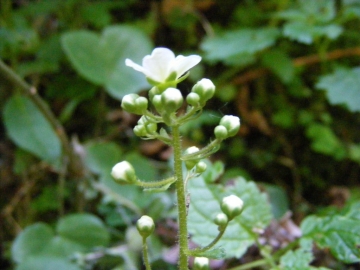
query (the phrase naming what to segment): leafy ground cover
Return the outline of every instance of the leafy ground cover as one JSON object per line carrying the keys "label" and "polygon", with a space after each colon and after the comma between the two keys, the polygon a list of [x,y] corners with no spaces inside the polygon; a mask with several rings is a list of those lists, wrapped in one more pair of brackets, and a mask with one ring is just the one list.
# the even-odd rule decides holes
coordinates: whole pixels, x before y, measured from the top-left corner
{"label": "leafy ground cover", "polygon": [[[110,176],[111,166],[123,159],[131,161],[140,179],[149,180],[166,177],[171,169],[171,148],[156,141],[141,141],[132,132],[138,118],[120,109],[120,101],[125,94],[136,93],[142,95],[149,86],[144,78],[124,65],[125,57],[138,62],[155,47],[165,46],[180,54],[197,54],[203,57],[201,64],[192,70],[189,78],[192,84],[203,77],[211,78],[217,87],[216,98],[209,102],[203,115],[182,128],[184,146],[204,146],[212,134],[213,127],[225,113],[241,117],[241,128],[238,134],[223,144],[221,150],[213,157],[206,175],[188,183],[192,201],[189,211],[189,228],[194,246],[213,238],[217,229],[211,222],[212,212],[216,210],[221,196],[234,192],[250,205],[229,229],[220,244],[227,252],[221,259],[212,261],[213,269],[238,269],[250,262],[261,262],[250,266],[256,269],[271,253],[277,260],[272,269],[358,269],[360,257],[359,253],[360,101],[359,60],[360,56],[360,0],[293,0],[227,1],[203,0],[181,1],[172,0],[152,1],[129,0],[115,1],[59,0],[20,1],[2,0],[0,4],[0,106],[1,110],[0,141],[0,215],[1,269],[38,269],[49,264],[53,269],[141,269],[141,242],[134,226],[136,218],[145,213],[157,220],[155,235],[151,237],[150,254],[155,269],[176,269],[176,231],[173,189],[166,193],[144,193],[135,187],[117,185]],[[178,86],[184,94],[190,93],[190,82],[184,82]],[[207,230],[202,230],[198,224],[205,224]]]}

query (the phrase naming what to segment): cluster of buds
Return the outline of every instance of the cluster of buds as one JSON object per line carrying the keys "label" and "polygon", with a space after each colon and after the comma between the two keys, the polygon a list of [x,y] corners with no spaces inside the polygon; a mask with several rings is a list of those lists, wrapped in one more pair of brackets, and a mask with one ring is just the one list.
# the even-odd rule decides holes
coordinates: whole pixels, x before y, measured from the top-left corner
{"label": "cluster of buds", "polygon": [[239,130],[240,126],[240,121],[239,117],[230,115],[224,115],[220,121],[219,125],[215,127],[214,132],[216,138],[220,140],[224,140],[228,138],[236,135]]}
{"label": "cluster of buds", "polygon": [[[205,171],[207,166],[205,162],[200,160],[201,159],[191,159],[193,160],[189,160],[185,161],[185,165],[188,171],[189,171],[195,168],[195,172],[196,174],[200,174],[204,172]],[[194,146],[187,148],[184,152],[185,155],[189,154],[193,154],[199,151],[199,148],[198,148]]]}
{"label": "cluster of buds", "polygon": [[151,137],[156,135],[157,133],[157,124],[149,119],[148,117],[144,116],[142,116],[138,121],[137,125],[134,128],[134,134],[139,137],[147,137],[151,138]]}

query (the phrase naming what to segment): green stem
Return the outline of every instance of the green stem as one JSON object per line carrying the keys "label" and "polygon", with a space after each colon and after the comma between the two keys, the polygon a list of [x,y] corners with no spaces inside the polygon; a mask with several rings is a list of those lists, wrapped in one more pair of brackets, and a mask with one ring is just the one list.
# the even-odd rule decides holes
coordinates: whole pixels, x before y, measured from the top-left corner
{"label": "green stem", "polygon": [[204,247],[198,248],[191,250],[188,251],[188,255],[193,256],[198,256],[198,254],[206,251],[210,249],[220,240],[224,233],[228,224],[228,223],[224,226],[226,227],[222,229],[217,236],[211,243]]}
{"label": "green stem", "polygon": [[142,238],[143,242],[143,246],[142,244],[143,252],[143,259],[146,269],[147,270],[151,270],[151,266],[149,262],[148,251],[146,240],[146,238],[144,237]]}
{"label": "green stem", "polygon": [[179,230],[178,234],[179,248],[179,270],[188,270],[188,258],[187,254],[188,250],[188,243],[187,220],[187,210],[185,194],[185,187],[183,179],[182,163],[181,158],[181,141],[179,129],[178,125],[172,127],[173,142],[174,152],[174,166],[176,181],[177,202],[178,212],[178,220]]}
{"label": "green stem", "polygon": [[229,270],[239,270],[252,269],[256,267],[263,266],[261,265],[265,265],[267,264],[267,260],[266,259],[263,259],[255,261],[248,263],[244,264],[244,265],[228,269]]}
{"label": "green stem", "polygon": [[194,153],[188,154],[181,157],[182,160],[184,161],[188,160],[201,159],[207,157],[218,150],[220,146],[221,140],[217,139],[216,139],[210,143],[205,147],[198,151]]}
{"label": "green stem", "polygon": [[145,188],[153,188],[160,187],[165,185],[170,184],[176,181],[176,178],[173,176],[166,179],[159,181],[148,182],[144,182],[140,180],[139,179],[136,183],[135,181],[135,185]]}

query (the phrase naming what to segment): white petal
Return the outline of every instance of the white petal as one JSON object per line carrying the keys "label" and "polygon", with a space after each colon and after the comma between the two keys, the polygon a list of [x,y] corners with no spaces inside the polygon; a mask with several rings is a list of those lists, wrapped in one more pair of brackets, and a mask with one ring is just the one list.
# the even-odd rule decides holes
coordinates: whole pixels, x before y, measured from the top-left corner
{"label": "white petal", "polygon": [[148,55],[143,58],[143,68],[148,71],[146,72],[151,73],[151,74],[150,78],[156,81],[163,82],[170,74],[171,64],[175,58],[175,57],[174,53],[170,50],[166,48],[157,48],[155,49],[154,49],[151,55]]}
{"label": "white petal", "polygon": [[187,71],[196,65],[201,61],[201,57],[197,55],[191,55],[186,57],[182,55],[178,55],[174,60],[172,64],[172,71],[176,71],[177,75],[177,79]]}
{"label": "white petal", "polygon": [[132,67],[134,70],[144,73],[142,74],[146,74],[144,75],[148,77],[152,74],[150,73],[146,70],[146,69],[132,61],[133,60],[127,59],[125,61],[126,66]]}

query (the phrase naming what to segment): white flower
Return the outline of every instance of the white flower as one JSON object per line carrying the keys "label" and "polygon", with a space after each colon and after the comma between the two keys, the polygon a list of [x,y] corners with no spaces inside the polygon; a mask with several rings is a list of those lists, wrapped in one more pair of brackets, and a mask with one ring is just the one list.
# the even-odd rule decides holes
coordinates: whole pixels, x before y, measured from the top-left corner
{"label": "white flower", "polygon": [[149,79],[158,83],[164,83],[175,73],[175,78],[173,80],[177,79],[187,71],[196,65],[201,61],[201,57],[197,55],[193,55],[187,56],[179,55],[175,57],[174,53],[170,49],[160,47],[153,50],[151,54],[144,57],[141,66],[128,59],[125,60],[125,64],[130,67],[131,67],[137,71],[141,72]]}

